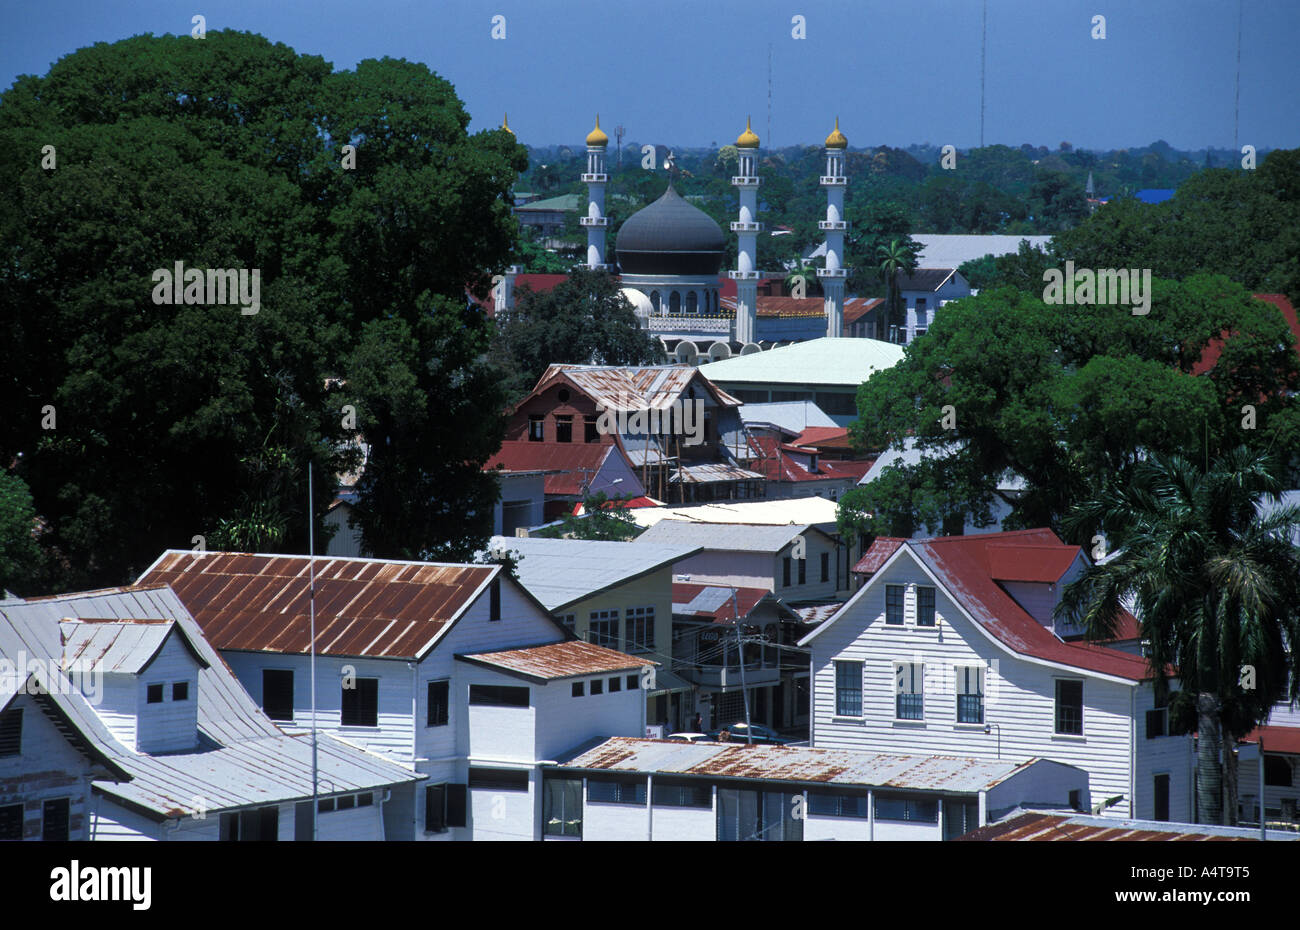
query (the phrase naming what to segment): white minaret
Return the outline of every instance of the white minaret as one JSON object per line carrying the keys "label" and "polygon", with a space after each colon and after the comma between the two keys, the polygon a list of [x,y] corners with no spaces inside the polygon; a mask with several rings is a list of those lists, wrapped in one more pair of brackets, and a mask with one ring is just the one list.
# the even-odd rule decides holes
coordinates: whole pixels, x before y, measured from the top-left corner
{"label": "white minaret", "polygon": [[729,226],[738,236],[737,270],[729,272],[730,277],[737,281],[737,302],[733,338],[742,345],[756,341],[756,305],[758,272],[756,266],[756,246],[757,236],[764,226],[756,221],[757,209],[757,190],[761,181],[756,172],[756,161],[760,140],[750,127],[748,117],[746,130],[738,137],[736,144],[739,154],[738,174],[732,177],[731,184],[739,190],[739,218]]}
{"label": "white minaret", "polygon": [[843,336],[843,314],[845,285],[848,269],[843,266],[844,235],[848,225],[843,218],[845,189],[848,183],[844,171],[844,159],[847,140],[840,130],[837,117],[834,130],[826,139],[826,174],[820,178],[820,184],[827,189],[827,217],[817,225],[826,232],[826,248],[825,267],[817,270],[824,294],[824,310],[827,322],[826,336],[837,337]]}
{"label": "white minaret", "polygon": [[605,188],[608,178],[605,172],[605,158],[608,136],[601,130],[597,114],[595,128],[586,136],[587,152],[587,168],[580,178],[589,188],[587,212],[580,220],[580,224],[586,227],[588,240],[586,267],[593,270],[607,270],[609,266],[605,262],[605,243],[608,220],[604,213]]}

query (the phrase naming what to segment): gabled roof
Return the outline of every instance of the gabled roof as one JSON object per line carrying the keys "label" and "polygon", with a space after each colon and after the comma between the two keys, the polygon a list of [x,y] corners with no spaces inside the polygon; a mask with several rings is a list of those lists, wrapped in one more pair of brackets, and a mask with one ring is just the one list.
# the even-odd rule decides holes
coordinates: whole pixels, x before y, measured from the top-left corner
{"label": "gabled roof", "polygon": [[1273,725],[1257,727],[1241,741],[1255,743],[1262,742],[1264,753],[1276,753],[1296,755],[1300,755],[1300,727],[1294,726]]}
{"label": "gabled roof", "polygon": [[993,544],[986,547],[990,577],[997,581],[1008,582],[1028,582],[1054,584],[1067,572],[1082,550],[1078,546],[1046,545]]}
{"label": "gabled roof", "polygon": [[957,268],[966,262],[984,257],[1018,253],[1020,241],[1027,241],[1031,246],[1045,249],[1053,237],[1041,235],[967,234],[920,234],[912,233],[911,238],[922,247],[917,257],[919,266],[930,268]]}
{"label": "gabled roof", "polygon": [[706,523],[694,523],[677,520],[662,520],[649,528],[634,541],[634,545],[658,544],[665,545],[697,546],[707,550],[779,553],[798,536],[807,533],[826,535],[822,530],[808,524],[758,525]]}
{"label": "gabled roof", "polygon": [[[323,655],[405,659],[421,659],[498,574],[501,566],[431,563],[317,556],[315,562],[316,653]],[[216,649],[302,654],[310,652],[308,556],[209,552],[201,557],[188,550],[169,550],[139,578],[142,584],[170,584]]]}
{"label": "gabled roof", "polygon": [[63,645],[61,667],[66,669],[74,666],[109,673],[138,674],[146,669],[162,649],[170,636],[176,635],[201,667],[206,667],[207,662],[175,621],[157,618],[139,619],[68,618],[60,622],[60,635]]}
{"label": "gabled roof", "polygon": [[955,268],[919,268],[911,274],[900,273],[898,277],[898,288],[900,292],[909,291],[918,291],[933,292],[938,290],[952,278],[957,272]]}
{"label": "gabled roof", "polygon": [[693,583],[674,581],[672,585],[673,615],[725,624],[733,624],[737,615],[744,622],[764,601],[771,601],[782,615],[790,619],[798,619],[798,614],[773,595],[767,588],[747,587],[735,587],[705,583]]}
{"label": "gabled roof", "polygon": [[772,426],[794,435],[810,428],[841,428],[812,401],[792,401],[788,402],[746,403],[739,411],[741,420],[748,426]]}
{"label": "gabled roof", "polygon": [[649,526],[666,519],[705,523],[783,525],[793,524],[816,525],[834,528],[837,522],[837,503],[825,498],[812,496],[797,498],[758,500],[721,501],[703,504],[641,509],[630,514],[641,526]]}
{"label": "gabled roof", "polygon": [[[65,687],[48,696],[67,714],[68,726],[124,774],[120,782],[94,781],[93,790],[156,821],[190,814],[200,797],[209,814],[219,810],[311,798],[312,749],[309,737],[284,734],[254,703],[173,592],[165,585],[128,587],[0,604],[0,655],[14,656],[21,652],[31,657],[57,660],[64,654],[60,628],[68,619],[106,618],[173,621],[201,657],[196,711],[202,743],[193,751],[152,755],[121,744],[76,687]],[[319,783],[331,793],[368,790],[421,780],[427,777],[324,734],[319,736]]]}
{"label": "gabled roof", "polygon": [[[961,841],[983,842],[988,841],[1121,841],[1125,842],[1152,841],[1201,842],[1208,841],[1250,841],[1259,839],[1257,835],[1243,828],[1151,821],[1122,820],[1110,817],[1073,814],[1026,812],[998,823],[985,826],[956,838]],[[1300,837],[1283,834],[1272,838],[1296,840]]]}
{"label": "gabled roof", "polygon": [[[1077,554],[1077,547],[1066,546],[1050,529],[1026,530],[903,541],[882,567],[907,554],[924,568],[977,627],[1008,651],[1026,658],[1077,669],[1131,682],[1147,680],[1153,677],[1146,659],[1103,646],[1064,641],[1028,614],[990,574],[988,551],[1010,543],[1028,546],[1053,546]],[[853,612],[854,605],[870,591],[882,572],[878,570],[874,578],[862,587],[834,617],[800,641],[804,645]]]}
{"label": "gabled roof", "polygon": [[552,364],[545,371],[529,396],[534,396],[548,389],[557,381],[565,381],[605,409],[632,411],[642,409],[666,410],[693,390],[708,392],[720,406],[739,407],[742,402],[714,385],[695,367],[680,365],[667,365],[635,367]]}
{"label": "gabled roof", "polygon": [[876,372],[895,366],[903,358],[903,346],[874,339],[847,337],[821,337],[810,340],[761,352],[738,356],[702,365],[698,370],[714,381],[731,384],[792,384],[806,390],[810,384],[857,388]]}
{"label": "gabled roof", "polygon": [[484,471],[500,470],[506,473],[546,472],[543,484],[545,494],[560,495],[581,495],[584,481],[590,481],[605,465],[611,455],[626,458],[615,444],[540,442],[524,441],[503,441],[500,450],[484,463]]}
{"label": "gabled roof", "polygon": [[702,551],[701,545],[650,545],[637,542],[599,541],[537,537],[524,538],[495,536],[490,540],[490,549],[517,553],[521,556],[516,568],[518,581],[550,611],[558,611],[576,602],[630,582]]}
{"label": "gabled roof", "polygon": [[852,573],[863,574],[872,574],[880,569],[899,547],[908,540],[898,537],[880,536],[875,539],[861,558],[852,568]]}
{"label": "gabled roof", "polygon": [[648,658],[638,658],[609,648],[577,640],[537,646],[472,654],[457,655],[455,659],[535,681],[544,682],[597,674],[634,671],[647,666],[656,666],[661,664]]}
{"label": "gabled roof", "polygon": [[813,450],[794,450],[784,447],[777,438],[766,436],[757,436],[752,439],[762,456],[749,464],[770,481],[795,482],[823,481],[837,479],[845,479],[856,483],[868,472],[875,460],[847,461],[819,458],[817,464],[818,472],[810,471],[792,452],[805,456],[816,454]]}

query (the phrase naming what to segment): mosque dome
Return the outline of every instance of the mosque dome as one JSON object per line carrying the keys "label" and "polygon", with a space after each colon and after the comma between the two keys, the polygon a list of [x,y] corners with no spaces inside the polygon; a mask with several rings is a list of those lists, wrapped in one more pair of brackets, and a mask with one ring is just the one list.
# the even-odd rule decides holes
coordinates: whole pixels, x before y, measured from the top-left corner
{"label": "mosque dome", "polygon": [[847,139],[839,128],[838,121],[838,117],[836,117],[834,130],[827,137],[825,143],[825,147],[829,149],[843,149],[847,147]]}
{"label": "mosque dome", "polygon": [[599,116],[597,115],[594,129],[586,136],[586,144],[593,147],[606,146],[609,140],[608,136],[600,127],[599,120]]}
{"label": "mosque dome", "polygon": [[620,228],[615,245],[620,269],[623,273],[637,275],[716,275],[721,265],[724,248],[724,235],[719,225],[707,214],[685,201],[671,183],[663,196],[627,219]]}
{"label": "mosque dome", "polygon": [[760,145],[760,138],[751,130],[749,117],[747,119],[746,130],[738,137],[735,144],[737,148],[758,148]]}

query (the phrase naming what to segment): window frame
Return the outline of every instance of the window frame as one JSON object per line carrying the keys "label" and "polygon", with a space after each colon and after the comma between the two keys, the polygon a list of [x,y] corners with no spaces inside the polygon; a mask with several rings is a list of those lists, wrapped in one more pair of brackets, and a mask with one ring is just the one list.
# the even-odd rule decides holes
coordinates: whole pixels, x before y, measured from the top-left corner
{"label": "window frame", "polygon": [[[23,719],[23,707],[10,707],[0,713],[0,736],[4,741],[0,743],[0,757],[18,756],[22,755]],[[13,748],[5,748],[11,744]]]}
{"label": "window frame", "polygon": [[655,629],[656,613],[654,605],[625,608],[623,612],[625,623],[628,652],[652,651],[655,647]]}
{"label": "window frame", "polygon": [[[274,721],[294,721],[294,698],[295,688],[294,673],[293,669],[273,668],[261,668],[261,674],[261,708],[268,718]],[[267,693],[267,676],[269,672],[273,675],[287,675],[289,684],[288,700],[289,706],[289,713],[287,717],[277,716],[268,708]]]}
{"label": "window frame", "polygon": [[[377,729],[379,725],[379,697],[378,693],[379,677],[357,676],[354,680],[354,688],[343,687],[341,682],[340,727],[347,727]],[[349,694],[355,695],[350,699],[355,706],[351,709],[353,718],[360,716],[368,719],[370,715],[363,712],[367,710],[366,703],[367,698],[363,691],[373,691],[373,723],[365,723],[349,722],[345,719],[348,715]],[[368,683],[373,682],[373,686],[362,687],[363,682]]]}
{"label": "window frame", "polygon": [[[486,683],[469,683],[467,703],[472,706],[480,706],[526,708],[531,706],[531,688],[527,686],[509,685]],[[523,701],[519,703],[521,696]]]}
{"label": "window frame", "polygon": [[[426,729],[445,726],[449,726],[450,712],[450,679],[434,679],[426,681]],[[442,691],[440,701],[435,701],[435,689]],[[436,718],[434,712],[435,707],[440,707],[441,712],[440,719]]]}
{"label": "window frame", "polygon": [[[1080,678],[1059,678],[1054,678],[1054,736],[1079,737],[1084,736],[1084,680]],[[1063,710],[1073,709],[1062,705],[1062,686],[1078,687],[1078,731],[1062,729]]]}
{"label": "window frame", "polygon": [[[903,626],[905,622],[906,592],[906,585],[900,584],[885,584],[885,624],[889,626]],[[895,605],[897,609],[897,620],[891,620],[892,612]],[[896,606],[894,602],[895,595],[897,600]]]}
{"label": "window frame", "polygon": [[545,417],[542,415],[528,415],[528,441],[535,442],[545,442]]}
{"label": "window frame", "polygon": [[[895,720],[903,722],[925,721],[924,662],[893,661],[895,689]],[[911,712],[913,703],[917,704],[916,716],[902,716],[905,709]],[[920,698],[918,701],[903,701],[904,696]],[[904,690],[905,679],[908,690]]]}
{"label": "window frame", "polygon": [[[864,665],[863,661],[847,660],[835,660],[835,717],[863,717],[863,683]],[[845,698],[856,692],[856,714],[845,709],[854,705],[845,703]],[[856,670],[856,688],[848,686],[847,679],[853,676]]]}
{"label": "window frame", "polygon": [[[937,590],[934,586],[922,585],[916,585],[917,606],[916,623],[918,627],[934,628],[937,624]],[[923,594],[928,596],[929,601],[928,610],[923,607]],[[924,619],[928,615],[928,621]]]}

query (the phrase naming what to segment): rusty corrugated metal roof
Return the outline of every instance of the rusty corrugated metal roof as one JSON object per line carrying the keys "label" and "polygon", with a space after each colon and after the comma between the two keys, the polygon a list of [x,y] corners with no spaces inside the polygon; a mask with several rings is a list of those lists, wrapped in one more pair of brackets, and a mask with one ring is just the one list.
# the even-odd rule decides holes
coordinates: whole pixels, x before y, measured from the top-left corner
{"label": "rusty corrugated metal roof", "polygon": [[566,768],[769,780],[795,783],[850,785],[972,793],[994,786],[1040,760],[1034,759],[1019,763],[942,755],[912,755],[785,746],[749,745],[733,743],[690,743],[615,736],[561,764]]}
{"label": "rusty corrugated metal roof", "polygon": [[587,642],[572,640],[531,647],[463,655],[457,655],[457,659],[542,681],[562,679],[587,675],[629,671],[660,664],[652,660],[635,657],[618,651]]}
{"label": "rusty corrugated metal roof", "polygon": [[162,648],[168,637],[176,632],[202,668],[207,664],[185,634],[173,621],[157,618],[106,619],[102,618],[64,618],[59,624],[62,647],[61,668],[95,669],[107,673],[136,674],[146,668]]}
{"label": "rusty corrugated metal roof", "polygon": [[[419,659],[499,571],[499,566],[387,561],[372,559],[315,557],[317,653],[323,655]],[[298,556],[210,552],[202,555],[174,550],[166,553],[140,578],[141,583],[168,583],[217,649],[303,654],[310,651],[309,622],[308,557]]]}
{"label": "rusty corrugated metal roof", "polygon": [[977,829],[958,838],[963,841],[1159,841],[1186,842],[1227,841],[1250,841],[1258,839],[1244,829],[1145,821],[1127,821],[1096,816],[1036,813],[1025,813],[1002,822]]}
{"label": "rusty corrugated metal roof", "polygon": [[551,364],[544,373],[530,396],[540,394],[557,378],[564,378],[601,406],[609,410],[667,409],[694,384],[698,384],[722,406],[739,407],[742,402],[714,385],[694,367],[682,365],[628,367]]}

